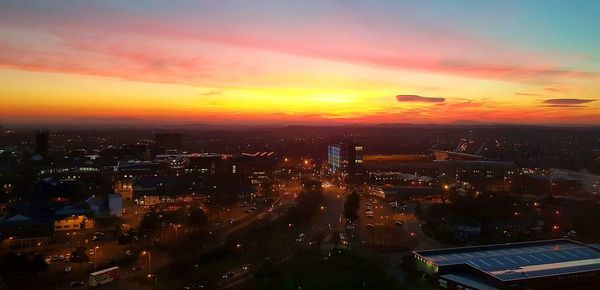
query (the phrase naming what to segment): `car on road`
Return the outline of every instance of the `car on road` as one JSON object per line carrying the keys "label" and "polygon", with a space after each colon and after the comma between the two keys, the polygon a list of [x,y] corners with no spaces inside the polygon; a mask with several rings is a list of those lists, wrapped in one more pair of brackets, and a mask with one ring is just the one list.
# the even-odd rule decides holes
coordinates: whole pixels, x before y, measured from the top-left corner
{"label": "car on road", "polygon": [[376,226],[373,224],[367,224],[367,228],[373,228]]}
{"label": "car on road", "polygon": [[305,237],[305,234],[304,233],[300,233],[297,238],[296,240],[297,242],[301,242],[304,241]]}
{"label": "car on road", "polygon": [[190,282],[184,286],[184,290],[204,289],[208,288],[209,285],[207,281],[203,281],[199,282]]}
{"label": "car on road", "polygon": [[222,278],[224,279],[228,279],[234,276],[234,273],[232,272],[228,272],[224,274],[223,274]]}
{"label": "car on road", "polygon": [[399,226],[403,226],[403,222],[398,220],[397,220],[393,223],[395,223],[395,225]]}
{"label": "car on road", "polygon": [[93,237],[93,241],[99,241],[103,239],[104,239],[105,235],[104,233],[100,232],[95,232]]}
{"label": "car on road", "polygon": [[245,271],[249,270],[252,266],[252,264],[247,264],[245,265],[241,268]]}
{"label": "car on road", "polygon": [[91,256],[95,255],[95,249],[90,249],[89,252],[89,256]]}
{"label": "car on road", "polygon": [[66,273],[70,273],[72,270],[73,269],[69,266],[68,266],[64,268],[64,272]]}
{"label": "car on road", "polygon": [[79,281],[75,281],[70,283],[70,288],[76,288],[81,287],[85,284],[83,282]]}

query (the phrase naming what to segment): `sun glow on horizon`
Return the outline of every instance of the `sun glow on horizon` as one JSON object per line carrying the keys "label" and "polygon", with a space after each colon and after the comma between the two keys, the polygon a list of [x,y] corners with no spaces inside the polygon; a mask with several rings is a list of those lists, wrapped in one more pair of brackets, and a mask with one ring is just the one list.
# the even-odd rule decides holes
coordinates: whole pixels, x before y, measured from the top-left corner
{"label": "sun glow on horizon", "polygon": [[[425,17],[437,14],[417,4],[399,6],[386,2],[367,4],[309,1],[303,4],[271,5],[267,3],[241,4],[175,3],[164,12],[160,3],[129,2],[125,4],[94,2],[69,6],[58,3],[26,3],[8,0],[0,11],[0,121],[9,123],[62,122],[81,119],[106,120],[118,119],[142,122],[289,123],[405,123],[445,123],[464,120],[487,122],[551,124],[600,124],[600,62],[600,51],[582,41],[580,46],[568,42],[568,35],[588,31],[565,31],[540,18],[536,31],[517,17],[536,12],[553,15],[561,4],[549,5],[544,11],[533,1],[514,6],[490,7],[484,11],[470,11],[468,2],[460,12],[471,16],[470,20],[438,17],[425,25],[411,13]],[[576,7],[577,19],[564,17],[554,21],[597,21],[583,7]],[[516,16],[509,24],[516,33],[511,36],[499,24],[496,13]],[[440,1],[436,6],[440,11],[460,13]],[[467,21],[485,21],[487,26],[474,26]],[[527,35],[536,35],[538,42],[528,40]],[[544,33],[553,33],[547,40]]]}

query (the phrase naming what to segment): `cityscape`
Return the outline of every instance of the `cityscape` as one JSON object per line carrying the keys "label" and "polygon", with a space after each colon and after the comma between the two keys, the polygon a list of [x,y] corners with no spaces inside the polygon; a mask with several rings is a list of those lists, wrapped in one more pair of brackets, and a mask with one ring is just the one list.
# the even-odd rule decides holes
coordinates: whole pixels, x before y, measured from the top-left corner
{"label": "cityscape", "polygon": [[108,289],[112,290],[193,289],[269,290],[340,289],[480,290],[497,289],[597,289],[600,282],[600,33],[600,2],[590,1],[324,1],[7,1],[0,2],[0,289]]}

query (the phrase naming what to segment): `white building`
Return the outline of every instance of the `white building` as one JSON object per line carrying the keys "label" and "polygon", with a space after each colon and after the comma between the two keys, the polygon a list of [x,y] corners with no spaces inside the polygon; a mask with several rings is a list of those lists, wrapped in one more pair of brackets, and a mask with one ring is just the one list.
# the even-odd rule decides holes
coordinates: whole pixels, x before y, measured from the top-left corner
{"label": "white building", "polygon": [[108,197],[108,204],[110,215],[121,217],[123,212],[123,203],[122,196],[119,194],[109,194]]}

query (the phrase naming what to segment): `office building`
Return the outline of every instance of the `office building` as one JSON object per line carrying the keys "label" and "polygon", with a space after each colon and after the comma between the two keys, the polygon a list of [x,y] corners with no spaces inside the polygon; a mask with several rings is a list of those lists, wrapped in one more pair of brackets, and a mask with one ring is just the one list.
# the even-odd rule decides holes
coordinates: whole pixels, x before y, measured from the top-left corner
{"label": "office building", "polygon": [[343,177],[349,176],[350,177],[354,177],[359,174],[360,169],[359,167],[362,163],[363,147],[353,142],[339,142],[328,146],[328,165],[329,173],[333,175],[339,175]]}

